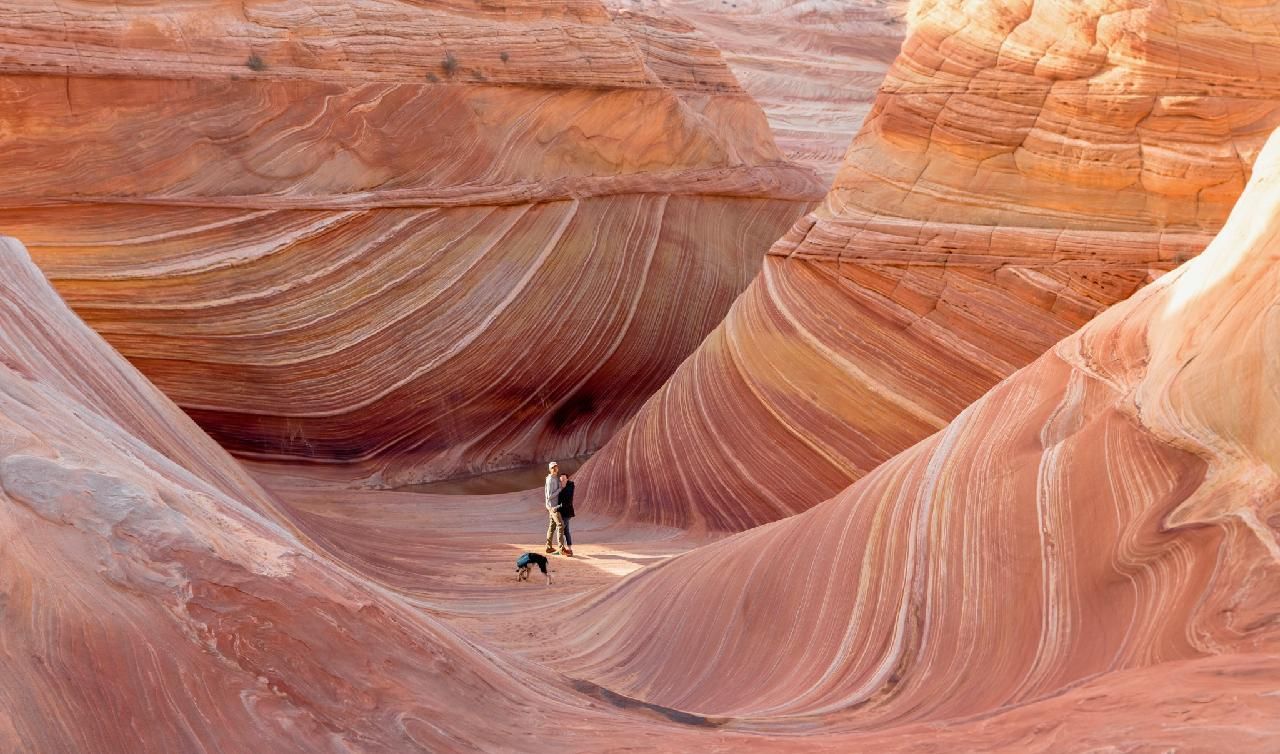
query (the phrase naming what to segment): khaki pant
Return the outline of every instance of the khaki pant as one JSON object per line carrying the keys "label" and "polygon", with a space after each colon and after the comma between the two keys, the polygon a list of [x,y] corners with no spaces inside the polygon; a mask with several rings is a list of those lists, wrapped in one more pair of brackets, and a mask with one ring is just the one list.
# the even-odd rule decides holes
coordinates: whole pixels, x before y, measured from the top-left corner
{"label": "khaki pant", "polygon": [[562,546],[567,546],[564,521],[559,510],[553,510],[549,512],[549,520],[547,532],[546,545],[548,548],[553,547],[553,537],[558,540]]}

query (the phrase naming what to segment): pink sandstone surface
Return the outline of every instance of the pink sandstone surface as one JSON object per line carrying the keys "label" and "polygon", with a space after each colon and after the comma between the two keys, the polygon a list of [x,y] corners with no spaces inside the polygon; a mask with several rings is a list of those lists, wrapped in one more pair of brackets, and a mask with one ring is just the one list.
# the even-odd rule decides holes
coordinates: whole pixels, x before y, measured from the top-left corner
{"label": "pink sandstone surface", "polygon": [[[712,49],[694,27],[664,15],[607,15],[596,4],[374,3],[359,6],[189,3],[165,16],[150,5],[33,4],[0,19],[0,85],[17,107],[0,114],[0,138],[25,176],[0,171],[0,226],[31,236],[58,293],[15,240],[0,241],[0,751],[482,751],[1273,752],[1280,733],[1280,391],[1280,136],[1261,149],[1277,115],[1276,9],[1253,3],[962,4],[918,2],[919,21],[825,204],[782,239],[725,320],[610,447],[589,462],[579,494],[579,557],[553,560],[554,587],[513,582],[509,562],[540,537],[538,493],[456,497],[342,488],[327,468],[347,459],[382,482],[498,463],[498,448],[580,448],[544,437],[497,440],[459,419],[436,448],[388,445],[366,459],[360,438],[431,432],[399,423],[419,405],[399,393],[378,411],[282,418],[293,402],[339,403],[369,369],[393,382],[460,338],[454,329],[425,345],[407,336],[416,317],[460,296],[431,326],[466,328],[517,271],[494,256],[513,230],[584,221],[595,238],[644,214],[630,204],[690,202],[680,239],[704,227],[716,241],[745,215],[708,220],[717,201],[776,202],[779,219],[804,201],[740,186],[808,186],[804,173],[768,160],[698,172],[699,193],[649,189],[686,169],[564,173],[560,160],[611,141],[551,123],[488,164],[528,178],[464,187],[433,179],[448,161],[400,174],[401,147],[449,149],[417,135],[419,86],[405,82],[412,60],[451,51],[458,66],[431,75],[494,122],[540,76],[548,98],[606,96],[584,81],[635,65],[664,84],[617,88],[716,121],[742,105],[722,66],[682,67],[680,52]],[[470,354],[501,366],[449,373],[449,408],[534,368],[502,348],[573,341],[573,321],[548,334],[528,324],[547,312],[513,303],[505,335]],[[480,35],[512,48],[524,41],[537,60],[502,86],[450,83],[469,59],[441,41]],[[445,277],[397,235],[435,228],[470,249]],[[355,187],[350,145],[389,153],[383,184]],[[397,285],[424,275],[431,300],[388,323],[385,312],[415,299]],[[245,171],[252,159],[211,160],[243,149],[269,155],[280,173]],[[564,311],[610,305],[619,288],[594,288]],[[183,413],[184,407],[251,463],[237,461]],[[548,134],[577,142],[535,164]],[[597,70],[575,68],[567,46],[604,59]],[[603,392],[640,384],[601,367]],[[255,419],[205,400],[270,406]],[[190,130],[216,110],[222,134]],[[649,288],[623,307],[669,300]],[[692,140],[737,138],[707,125]],[[60,178],[81,170],[85,199]],[[141,372],[76,316],[86,316]]]}
{"label": "pink sandstone surface", "polygon": [[[417,495],[296,487],[287,501],[260,486],[62,304],[14,241],[0,244],[0,524],[7,533],[0,582],[6,623],[3,743],[11,749],[100,751],[255,750],[451,751],[504,749],[529,736],[566,751],[850,751],[1076,751],[1104,746],[1264,753],[1280,732],[1275,617],[1280,451],[1268,429],[1280,416],[1273,312],[1280,310],[1279,143],[1232,221],[1207,253],[1116,308],[992,391],[947,428],[815,510],[676,557],[671,532],[589,516],[589,528],[610,545],[555,568],[561,586],[518,595],[508,577],[478,575],[494,549],[511,556],[529,510],[508,500],[421,501]],[[618,552],[647,567],[618,584],[602,573]],[[430,545],[441,536],[480,543],[490,552],[438,551]],[[307,532],[336,534],[319,545]]]}
{"label": "pink sandstone surface", "polygon": [[872,104],[876,92],[905,35],[907,5],[906,0],[612,0],[615,7],[633,12],[670,14],[686,22],[713,41],[743,88],[762,106],[780,150],[789,159],[813,168],[829,186],[840,166],[844,154]]}
{"label": "pink sandstone surface", "polygon": [[[591,596],[546,629],[548,636],[572,630],[576,650],[558,655],[561,668],[635,698],[704,715],[750,721],[752,729],[786,731],[802,726],[874,736],[889,729],[981,719],[983,732],[1010,731],[1006,720],[1035,715],[1045,737],[1025,750],[1082,751],[1085,732],[1118,751],[1271,751],[1280,736],[1280,432],[1280,164],[1279,131],[1261,155],[1253,181],[1209,249],[1071,335],[968,407],[941,431],[892,458],[829,501],[802,514],[705,546]],[[1126,694],[1174,708],[1154,718],[1133,718],[1112,706]],[[1213,718],[1243,714],[1251,720],[1219,725]],[[1008,738],[1002,748],[1024,750]]]}
{"label": "pink sandstone surface", "polygon": [[626,747],[659,752],[669,746],[764,751],[768,743],[758,735],[721,733],[706,725],[675,722],[661,711],[614,696],[503,651],[481,647],[404,596],[328,558],[293,527],[289,508],[259,484],[60,300],[18,242],[0,236],[0,541],[0,618],[4,627],[0,650],[0,750],[30,752],[400,752],[499,751],[535,737],[568,752],[597,752]]}
{"label": "pink sandstone surface", "polygon": [[199,2],[158,9],[153,3],[9,3],[0,19],[0,142],[7,168],[0,180],[0,230],[22,239],[71,306],[228,449],[245,458],[338,465],[373,484],[389,485],[514,466],[551,456],[573,456],[598,448],[717,323],[759,267],[764,250],[823,193],[814,173],[782,159],[762,114],[705,38],[642,16],[616,21],[597,2],[410,2],[310,3],[275,0],[238,4]]}
{"label": "pink sandstone surface", "polygon": [[1109,2],[1071,5],[1011,1],[978,4],[943,1],[916,5],[912,29],[827,199],[772,248],[761,272],[716,330],[584,470],[582,491],[609,512],[652,523],[713,531],[739,531],[799,512],[833,495],[898,452],[941,428],[987,390],[1102,311],[1202,249],[1225,218],[1266,135],[1280,120],[1280,8],[1252,3]]}
{"label": "pink sandstone surface", "polygon": [[[438,681],[419,690],[420,713],[427,720],[442,711],[427,689],[447,690],[441,678],[462,677],[452,691],[487,682],[467,668],[468,650],[439,629],[366,591],[316,558],[296,538],[263,515],[273,505],[268,494],[172,404],[66,308],[16,242],[2,238],[0,245],[0,525],[6,545],[0,555],[0,604],[5,619],[0,744],[5,751],[251,751],[270,740],[273,750],[301,751],[353,740],[375,750],[378,741],[447,745],[447,728],[406,717],[392,725],[390,700],[404,690],[374,683],[357,689],[351,679],[400,665]],[[373,629],[397,640],[360,648]]]}
{"label": "pink sandstone surface", "polygon": [[[463,579],[434,579],[436,598],[474,616],[471,625],[419,598],[422,587],[340,564],[266,510],[298,510],[244,477],[229,458],[61,303],[15,241],[0,241],[0,487],[0,591],[5,630],[0,742],[5,749],[45,751],[504,751],[532,741],[566,751],[888,751],[1061,752],[1093,749],[1266,752],[1279,733],[1274,512],[1280,456],[1265,423],[1280,415],[1273,346],[1280,302],[1280,230],[1251,218],[1280,216],[1280,160],[1271,159],[1234,222],[1208,253],[1074,336],[980,401],[947,431],[904,454],[823,507],[648,568],[603,592],[597,575],[581,598],[579,576],[609,560],[557,564],[563,587],[516,595],[509,579],[466,585],[481,561],[438,557],[429,546],[389,556],[401,573],[464,570]],[[375,515],[356,517],[349,499],[329,508],[365,528],[375,519],[401,537],[441,506],[401,493],[363,492]],[[457,514],[474,499],[442,513],[438,531],[496,544],[512,522]],[[553,612],[573,626],[556,659],[541,663],[549,620]],[[660,547],[664,534],[628,523],[632,542],[613,542],[612,552]],[[815,559],[777,558],[772,570],[750,567],[802,538]],[[678,696],[692,709],[734,708],[735,716],[698,715],[643,701]],[[739,613],[708,635],[684,629],[736,604]],[[606,687],[590,658],[612,652],[617,677]],[[874,543],[839,576],[841,557],[858,549],[857,539]],[[804,580],[808,599],[791,612],[797,593],[779,579]],[[746,700],[727,676],[740,673],[759,693]],[[978,425],[994,420],[1009,430],[1001,441]],[[342,491],[314,488],[302,496],[338,498]],[[1010,570],[1008,556],[1021,552],[1026,568]],[[820,629],[799,638],[797,620]],[[509,501],[488,505],[513,519]],[[885,563],[878,577],[864,557]],[[990,455],[1008,463],[996,475]]]}

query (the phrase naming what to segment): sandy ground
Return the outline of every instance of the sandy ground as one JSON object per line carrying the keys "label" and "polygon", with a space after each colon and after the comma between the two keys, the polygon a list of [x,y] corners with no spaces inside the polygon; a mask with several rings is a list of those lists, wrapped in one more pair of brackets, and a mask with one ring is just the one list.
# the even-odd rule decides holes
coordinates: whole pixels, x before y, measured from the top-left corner
{"label": "sandy ground", "polygon": [[514,562],[523,551],[544,552],[547,521],[539,490],[487,495],[447,494],[352,489],[335,480],[287,474],[259,466],[254,475],[284,503],[295,526],[327,555],[364,576],[403,595],[482,645],[499,647],[536,660],[547,659],[541,627],[544,616],[593,592],[605,589],[627,575],[714,540],[679,530],[619,523],[610,518],[590,514],[590,500],[574,501],[580,514],[571,521],[574,557],[548,555],[553,584],[548,587],[536,569],[528,582],[516,582]]}

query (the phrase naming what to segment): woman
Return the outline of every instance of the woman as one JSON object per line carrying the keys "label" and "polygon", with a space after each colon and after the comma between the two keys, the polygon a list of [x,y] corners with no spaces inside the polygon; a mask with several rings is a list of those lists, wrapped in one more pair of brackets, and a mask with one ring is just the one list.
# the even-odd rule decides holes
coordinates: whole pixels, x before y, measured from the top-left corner
{"label": "woman", "polygon": [[574,515],[573,504],[574,484],[567,475],[562,474],[559,478],[561,486],[557,496],[562,526],[562,545],[561,554],[569,557],[573,557],[572,546],[572,540],[570,530],[570,520]]}

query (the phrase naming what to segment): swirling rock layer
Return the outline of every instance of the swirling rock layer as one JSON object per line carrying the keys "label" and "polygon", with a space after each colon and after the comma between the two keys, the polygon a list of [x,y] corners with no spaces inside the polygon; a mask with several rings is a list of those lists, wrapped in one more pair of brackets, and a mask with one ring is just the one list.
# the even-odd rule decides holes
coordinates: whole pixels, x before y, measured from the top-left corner
{"label": "swirling rock layer", "polygon": [[[581,483],[581,556],[554,560],[555,587],[513,582],[509,562],[541,535],[537,494],[474,500],[334,488],[323,469],[263,463],[266,490],[62,304],[16,243],[0,239],[0,749],[22,751],[447,751],[515,749],[532,739],[558,751],[1060,751],[1104,749],[1269,752],[1280,735],[1280,439],[1280,224],[1280,138],[1263,152],[1250,188],[1208,252],[1142,288],[1156,274],[1194,255],[1222,221],[1276,112],[1275,8],[1244,3],[917,5],[921,19],[826,205],[781,241],[726,320],[609,449],[592,460]],[[743,269],[732,259],[657,252],[793,211],[808,178],[773,161],[759,121],[688,24],[584,4],[388,4],[185,5],[168,16],[113,4],[28,5],[0,17],[4,147],[21,174],[0,173],[3,222],[30,235],[67,296],[231,447],[266,460],[357,460],[373,477],[393,481],[585,445],[600,403],[658,376],[636,366],[713,308],[672,312],[642,330],[652,275],[679,277],[693,298],[715,299]],[[478,126],[446,144],[422,133],[424,113]],[[469,63],[481,30],[500,45],[497,62]],[[566,292],[553,283],[598,263],[609,271]],[[671,553],[765,521],[773,522],[671,558]],[[1047,342],[1128,297],[1044,353]],[[501,403],[502,414],[477,412],[472,401]],[[415,60],[441,62],[418,82]]]}
{"label": "swirling rock layer", "polygon": [[713,327],[749,280],[767,246],[821,194],[813,173],[781,160],[762,115],[705,39],[658,19],[637,16],[615,21],[596,3],[551,4],[528,1],[497,11],[468,3],[263,3],[183,6],[163,15],[113,3],[21,4],[0,18],[0,142],[9,163],[0,181],[0,228],[21,238],[70,304],[231,451],[258,459],[350,464],[351,472],[388,484],[513,465],[597,448]]}
{"label": "swirling rock layer", "polygon": [[[440,627],[362,589],[309,553],[304,545],[265,516],[275,505],[209,438],[64,306],[15,241],[0,238],[0,525],[6,544],[0,557],[0,598],[5,626],[1,748],[10,751],[252,751],[270,741],[272,750],[302,751],[360,741],[369,749],[450,745],[447,729],[417,721],[438,718],[430,687],[466,694],[500,678]],[[371,669],[386,680],[367,685]]]}
{"label": "swirling rock layer", "polygon": [[[317,488],[308,510],[268,494],[58,300],[15,242],[0,241],[0,603],[5,621],[2,748],[15,750],[442,751],[506,749],[533,736],[559,750],[918,751],[929,746],[984,751],[1056,751],[1110,747],[1267,752],[1279,734],[1280,584],[1280,448],[1271,429],[1280,418],[1280,363],[1274,354],[1280,319],[1280,140],[1277,136],[1240,208],[1208,252],[1100,317],[968,408],[943,431],[888,462],[824,506],[643,569],[617,586],[572,602],[561,595],[583,589],[575,569],[606,569],[672,549],[672,531],[626,525],[622,546],[556,565],[557,589],[513,585],[508,573],[490,578],[492,549],[513,553],[528,536],[509,529],[530,506],[501,501],[446,506],[403,493],[356,493]],[[463,633],[436,615],[447,607],[491,628]],[[438,551],[438,531],[467,530],[466,549]],[[601,515],[587,509],[588,536],[602,537]],[[325,537],[319,548],[293,527]],[[441,530],[416,525],[441,516]]]}
{"label": "swirling rock layer", "polygon": [[714,41],[741,85],[762,106],[780,150],[790,159],[813,168],[828,185],[834,178],[845,152],[866,115],[888,67],[897,53],[905,32],[905,0],[733,0],[617,0],[616,6],[675,15]]}
{"label": "swirling rock layer", "polygon": [[54,752],[317,751],[412,752],[504,750],[533,735],[562,751],[602,751],[619,745],[655,751],[715,744],[767,751],[764,739],[674,723],[651,708],[574,683],[557,672],[475,644],[375,581],[338,564],[293,531],[291,510],[254,481],[182,412],[65,306],[17,242],[0,236],[0,538],[0,619],[3,623],[0,750]]}
{"label": "swirling rock layer", "polygon": [[[574,629],[576,651],[562,654],[563,666],[625,694],[698,713],[756,719],[764,727],[802,723],[865,731],[982,716],[986,731],[1001,730],[1003,710],[1055,697],[1084,682],[1102,700],[1141,677],[1162,678],[1208,664],[1225,668],[1186,687],[1149,686],[1140,694],[1158,700],[1193,692],[1206,703],[1237,687],[1239,670],[1251,664],[1274,683],[1280,638],[1280,436],[1273,432],[1280,415],[1280,138],[1277,134],[1260,159],[1256,176],[1222,231],[1204,253],[1103,314],[961,412],[946,428],[891,459],[829,501],[805,513],[714,543],[628,579],[564,618]],[[1212,749],[1266,750],[1258,735],[1280,734],[1280,717],[1224,731]],[[1136,746],[1167,727],[1162,720],[1132,720],[1119,740]],[[1244,707],[1265,703],[1256,690],[1240,693]],[[1039,710],[1071,705],[1069,694]]]}
{"label": "swirling rock layer", "polygon": [[774,246],[764,268],[721,325],[631,422],[587,467],[582,490],[612,512],[667,524],[735,531],[795,513],[829,497],[907,446],[940,428],[985,391],[1105,308],[1202,249],[1226,215],[1266,134],[1280,119],[1280,40],[1275,7],[1238,3],[1101,3],[1084,6],[1006,2],[972,7],[940,1],[917,6],[913,28],[826,202]]}

